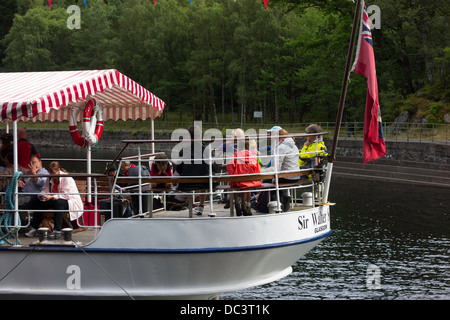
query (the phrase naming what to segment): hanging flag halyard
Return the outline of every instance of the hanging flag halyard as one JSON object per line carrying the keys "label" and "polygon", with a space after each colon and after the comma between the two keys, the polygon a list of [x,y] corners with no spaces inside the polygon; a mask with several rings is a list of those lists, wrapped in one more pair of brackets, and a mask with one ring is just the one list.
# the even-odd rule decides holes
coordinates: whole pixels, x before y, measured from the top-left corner
{"label": "hanging flag halyard", "polygon": [[361,18],[360,31],[356,56],[352,71],[366,77],[368,86],[365,112],[364,131],[363,144],[364,164],[368,161],[373,161],[378,158],[386,155],[386,151],[381,118],[381,112],[378,95],[378,89],[376,73],[374,51],[370,25],[370,21],[364,1],[363,2],[363,10],[361,10]]}

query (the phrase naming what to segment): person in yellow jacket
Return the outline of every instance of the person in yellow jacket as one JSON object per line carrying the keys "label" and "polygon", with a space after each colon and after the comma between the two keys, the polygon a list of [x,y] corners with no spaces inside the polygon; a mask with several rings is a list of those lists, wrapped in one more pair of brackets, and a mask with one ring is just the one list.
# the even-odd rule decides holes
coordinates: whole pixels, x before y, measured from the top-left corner
{"label": "person in yellow jacket", "polygon": [[[319,162],[318,157],[323,157],[327,156],[327,149],[323,141],[320,136],[311,135],[307,137],[307,139],[303,146],[299,155],[299,163],[300,169],[305,169],[314,168]],[[316,124],[312,124],[306,128],[306,133],[310,134],[313,133],[317,133],[321,132],[321,127]],[[306,179],[306,176],[301,176],[302,179]]]}

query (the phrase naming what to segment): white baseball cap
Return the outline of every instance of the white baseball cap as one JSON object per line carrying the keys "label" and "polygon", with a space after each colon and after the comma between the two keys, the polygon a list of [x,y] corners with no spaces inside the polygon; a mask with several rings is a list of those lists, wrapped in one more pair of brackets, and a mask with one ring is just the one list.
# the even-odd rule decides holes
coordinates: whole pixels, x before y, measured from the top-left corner
{"label": "white baseball cap", "polygon": [[282,129],[280,126],[273,126],[272,128],[267,130],[267,132],[271,132],[278,131]]}

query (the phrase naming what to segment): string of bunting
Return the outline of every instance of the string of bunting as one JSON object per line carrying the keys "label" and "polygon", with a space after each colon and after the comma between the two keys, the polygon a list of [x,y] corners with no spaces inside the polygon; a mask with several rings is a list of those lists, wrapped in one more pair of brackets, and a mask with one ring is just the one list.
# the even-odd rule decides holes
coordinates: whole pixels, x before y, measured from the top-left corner
{"label": "string of bunting", "polygon": [[[269,10],[268,7],[268,1],[270,0],[263,0],[265,5],[266,9]],[[49,7],[51,11],[51,4],[52,0],[48,0],[49,2]],[[86,0],[84,0],[85,7],[88,7],[87,4]],[[156,0],[153,0],[153,1],[156,6]],[[190,0],[190,4],[192,4],[192,0]]]}

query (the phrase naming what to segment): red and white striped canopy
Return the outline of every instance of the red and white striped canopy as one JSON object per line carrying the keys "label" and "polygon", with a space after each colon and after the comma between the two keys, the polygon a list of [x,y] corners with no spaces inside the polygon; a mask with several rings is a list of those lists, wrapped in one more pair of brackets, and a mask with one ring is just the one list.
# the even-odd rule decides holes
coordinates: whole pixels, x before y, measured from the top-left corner
{"label": "red and white striped canopy", "polygon": [[0,73],[0,104],[1,108],[0,121],[7,119],[15,120],[20,119],[24,121],[61,121],[69,119],[71,105],[79,101],[85,100],[89,94],[102,104],[104,120],[119,120],[157,118],[162,114],[165,103],[149,91],[113,68],[108,70],[73,71]]}

